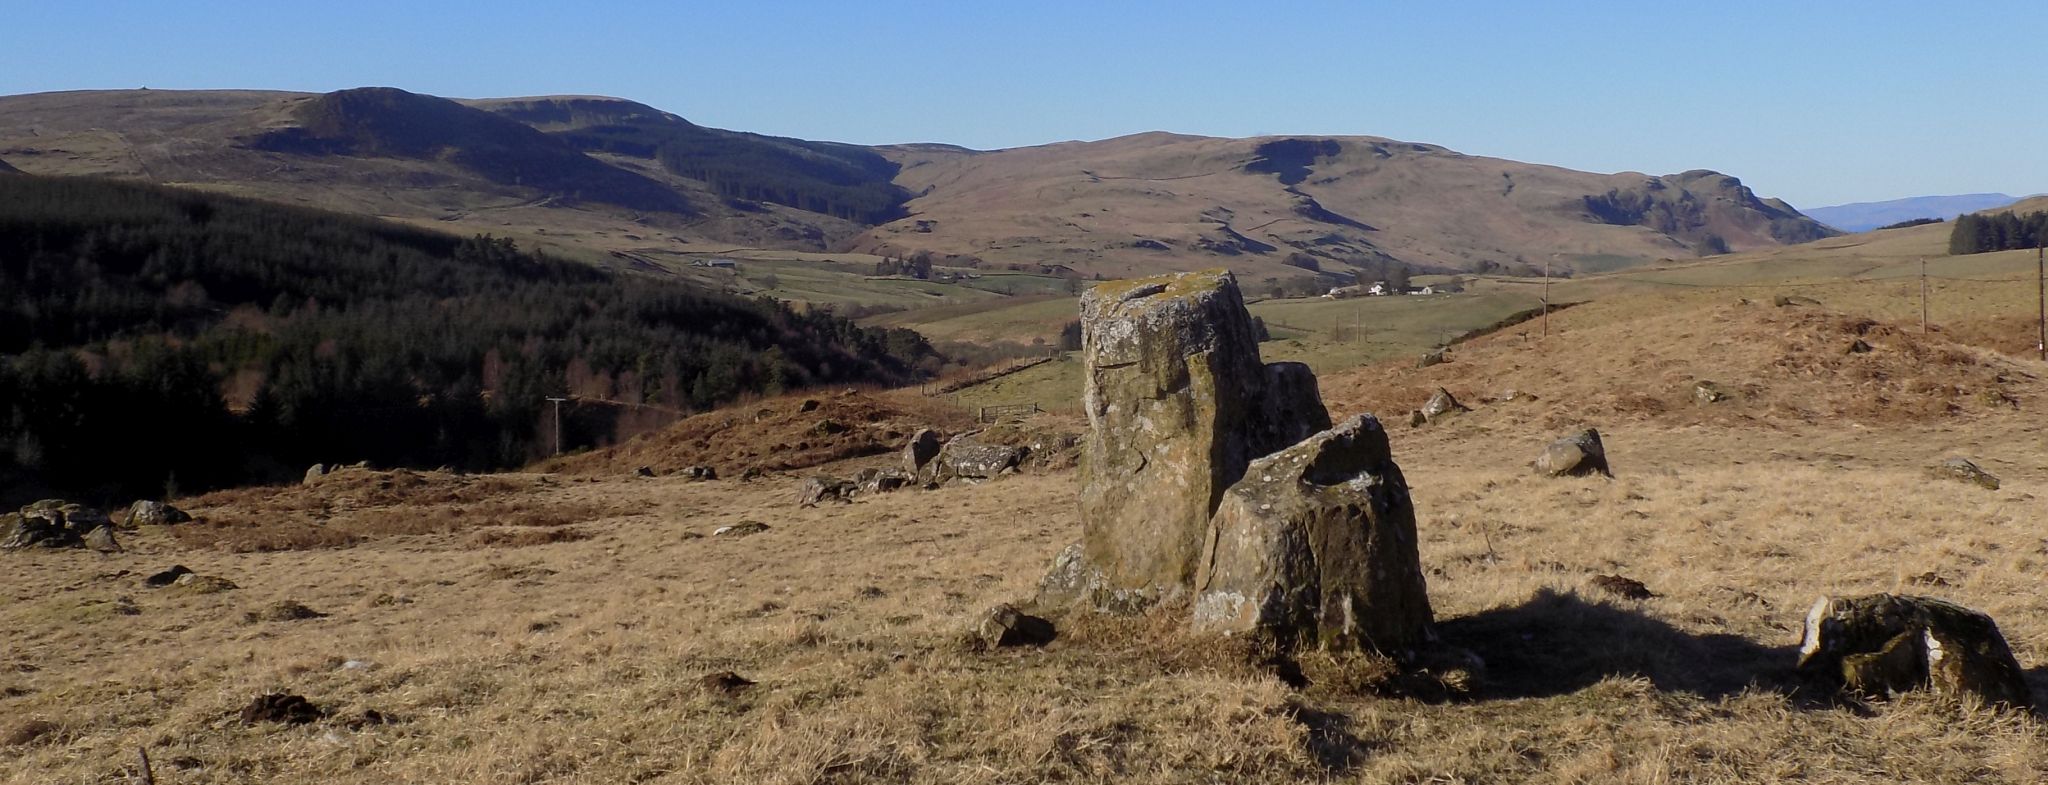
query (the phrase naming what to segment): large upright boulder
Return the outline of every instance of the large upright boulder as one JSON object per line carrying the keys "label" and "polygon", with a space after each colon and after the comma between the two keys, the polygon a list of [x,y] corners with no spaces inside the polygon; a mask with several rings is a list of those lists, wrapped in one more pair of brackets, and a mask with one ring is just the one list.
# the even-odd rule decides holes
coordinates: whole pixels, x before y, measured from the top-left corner
{"label": "large upright boulder", "polygon": [[1858,597],[1821,597],[1807,614],[1797,670],[1826,687],[1874,698],[1919,689],[2023,709],[2033,706],[2032,695],[2021,668],[1990,616],[1946,601],[1928,597],[1877,594]]}
{"label": "large upright boulder", "polygon": [[1087,602],[1100,607],[1130,608],[1185,594],[1192,585],[1209,520],[1226,489],[1243,476],[1248,462],[1328,427],[1329,418],[1306,366],[1262,363],[1252,325],[1234,276],[1222,269],[1100,284],[1081,298],[1084,374],[1083,406],[1090,427],[1082,445],[1080,503],[1084,537],[1078,550],[1066,553],[1042,586],[1041,603]]}
{"label": "large upright boulder", "polygon": [[1251,462],[1243,479],[1229,488],[1209,527],[1208,546],[1195,581],[1194,623],[1196,628],[1265,637],[1284,648],[1317,647],[1339,650],[1371,650],[1401,658],[1434,639],[1433,622],[1418,551],[1415,513],[1403,475],[1393,459],[1386,432],[1372,415],[1360,415],[1284,450]]}
{"label": "large upright boulder", "polygon": [[926,473],[927,466],[937,457],[944,444],[938,432],[928,428],[922,428],[913,434],[903,453],[904,469],[914,477],[923,477]]}

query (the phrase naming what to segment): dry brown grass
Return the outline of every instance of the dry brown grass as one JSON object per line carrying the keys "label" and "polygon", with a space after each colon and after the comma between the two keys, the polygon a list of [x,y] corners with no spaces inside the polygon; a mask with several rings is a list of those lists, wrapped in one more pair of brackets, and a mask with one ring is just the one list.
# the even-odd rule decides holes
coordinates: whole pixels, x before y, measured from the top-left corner
{"label": "dry brown grass", "polygon": [[[1789,676],[1797,620],[1820,593],[1930,590],[1994,614],[2040,690],[2048,654],[2048,611],[2032,599],[2048,552],[2038,518],[2043,428],[2012,415],[1859,432],[1795,424],[1764,430],[1621,421],[1607,429],[1617,480],[1539,480],[1522,465],[1547,436],[1481,412],[1439,428],[1395,430],[1396,451],[1415,487],[1432,599],[1446,637],[1485,656],[1490,673],[1469,698],[1444,704],[1389,695],[1372,664],[1303,659],[1308,686],[1292,688],[1238,642],[1186,634],[1174,616],[1062,619],[1060,639],[1044,650],[981,652],[962,643],[975,611],[1026,595],[1051,554],[1076,536],[1072,473],[1033,475],[805,511],[788,505],[786,481],[701,483],[616,476],[572,483],[508,476],[497,500],[516,510],[608,504],[626,512],[573,526],[590,538],[497,551],[439,534],[391,534],[339,549],[234,554],[144,531],[124,554],[9,553],[14,601],[0,611],[0,709],[17,717],[64,717],[63,732],[0,758],[0,778],[117,779],[141,744],[181,782],[1036,782],[1040,781],[1231,782],[2032,782],[2048,775],[2048,730],[2037,718],[1973,711],[1922,695],[1864,707],[1836,706],[1801,692]],[[334,718],[306,727],[241,727],[231,714],[255,694],[276,689],[307,695]],[[172,562],[237,581],[238,591],[187,597],[139,590],[134,578]],[[2008,482],[1999,492],[1927,480],[1924,465],[1953,450],[1975,455]],[[290,597],[332,615],[283,625],[242,625],[240,615]],[[1642,579],[1658,598],[1623,602],[1586,588],[1595,573]],[[750,518],[772,526],[751,538],[689,537]],[[759,683],[733,692],[705,688],[701,677],[729,669]],[[140,615],[103,610],[114,595],[133,596]],[[352,720],[371,708],[398,721],[374,726]],[[1935,589],[1907,582],[1930,571],[1949,584]]]}
{"label": "dry brown grass", "polygon": [[[1419,407],[1435,387],[1444,386],[1461,400],[1475,405],[1513,390],[1538,395],[1541,406],[1507,405],[1504,412],[1524,411],[1549,428],[1579,419],[1651,419],[1674,424],[1734,424],[1851,422],[1868,426],[1984,416],[2048,404],[2048,383],[2041,365],[1954,340],[1943,331],[1924,335],[1912,328],[1824,308],[1779,308],[1766,301],[1741,304],[1731,295],[1661,298],[1646,308],[1644,298],[1587,304],[1551,315],[1551,336],[1542,339],[1540,324],[1529,323],[1452,348],[1452,363],[1417,370],[1409,360],[1334,374],[1324,379],[1324,394],[1334,408],[1399,413]],[[1705,407],[1690,399],[1694,381],[1714,381],[1735,395],[1733,400]],[[1856,340],[1869,345],[1869,352],[1849,353]]]}
{"label": "dry brown grass", "polygon": [[[2037,716],[1989,711],[1922,694],[1859,705],[1812,693],[1791,675],[1799,621],[1816,596],[1891,591],[1938,594],[1997,618],[2039,696],[2048,697],[2048,609],[2037,600],[2048,548],[2041,495],[2048,482],[2048,428],[2037,420],[2042,366],[1839,314],[1737,306],[1725,298],[1573,308],[1540,347],[1506,334],[1464,349],[1445,367],[1376,369],[1327,379],[1333,409],[1411,407],[1435,383],[1466,395],[1477,410],[1424,428],[1392,428],[1395,452],[1413,488],[1429,590],[1443,636],[1487,661],[1474,684],[1402,678],[1371,658],[1300,657],[1300,677],[1239,641],[1189,634],[1172,608],[1139,618],[1068,616],[1046,649],[984,651],[966,643],[965,628],[986,607],[1027,597],[1054,552],[1078,537],[1074,473],[1051,467],[992,482],[867,497],[851,505],[795,509],[793,478],[707,482],[630,476],[639,454],[697,462],[705,449],[673,440],[583,459],[581,476],[344,472],[311,485],[218,493],[183,503],[211,523],[138,532],[123,553],[0,553],[13,575],[0,623],[0,715],[51,722],[0,755],[0,781],[119,781],[146,745],[166,782],[1011,783],[1015,782],[1716,783],[2040,782],[2048,778],[2048,726]],[[1527,465],[1560,424],[1585,420],[1603,429],[1615,479],[1536,478]],[[301,693],[329,711],[327,720],[301,727],[242,726],[234,713],[257,693]],[[138,578],[177,562],[241,587],[209,595],[140,589]],[[2005,481],[1997,492],[1931,477],[1928,468],[1949,455],[1969,455]],[[760,437],[743,422],[702,420],[700,438],[735,449]],[[280,624],[239,621],[289,598],[330,615]],[[1715,378],[1743,397],[1705,408],[1684,399],[1693,378]],[[1655,596],[1629,601],[1593,587],[1601,574],[1640,580]],[[1540,401],[1488,404],[1473,393],[1510,385],[1538,393]],[[1056,416],[990,437],[1038,438],[1075,424]],[[1878,349],[1856,357],[1820,351],[1855,336]],[[750,519],[769,527],[743,539],[710,533]],[[731,670],[755,685],[707,687],[705,676]],[[2001,389],[2019,404],[1978,405],[1976,389]],[[821,467],[843,474],[877,456]]]}
{"label": "dry brown grass", "polygon": [[519,547],[588,538],[586,533],[569,526],[619,515],[627,508],[600,498],[536,503],[528,492],[555,484],[553,479],[528,475],[471,476],[432,472],[341,469],[308,485],[252,488],[212,493],[190,500],[195,522],[170,528],[170,535],[180,546],[238,552],[255,552],[347,547],[382,538],[469,533],[461,542],[474,546]]}
{"label": "dry brown grass", "polygon": [[915,390],[891,391],[819,391],[751,402],[696,416],[613,447],[542,462],[538,470],[581,475],[627,474],[645,466],[663,475],[696,465],[711,466],[723,477],[738,477],[744,470],[785,471],[807,468],[835,461],[892,452],[900,449],[917,429],[928,427],[952,434],[971,425],[972,413],[941,398],[924,397]]}

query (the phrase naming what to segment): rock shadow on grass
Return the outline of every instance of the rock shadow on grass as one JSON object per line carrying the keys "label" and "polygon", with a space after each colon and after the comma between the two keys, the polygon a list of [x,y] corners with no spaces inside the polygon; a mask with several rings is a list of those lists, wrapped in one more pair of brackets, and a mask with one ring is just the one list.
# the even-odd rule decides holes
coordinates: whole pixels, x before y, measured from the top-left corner
{"label": "rock shadow on grass", "polygon": [[1542,589],[1521,605],[1490,610],[1440,622],[1440,633],[1447,642],[1476,652],[1486,663],[1486,678],[1473,697],[1479,700],[1560,696],[1582,690],[1610,677],[1643,677],[1663,691],[1691,693],[1709,699],[1726,698],[1752,688],[1795,694],[1801,686],[1793,671],[1796,645],[1764,646],[1736,634],[1693,634],[1627,608],[1588,601],[1574,594]]}

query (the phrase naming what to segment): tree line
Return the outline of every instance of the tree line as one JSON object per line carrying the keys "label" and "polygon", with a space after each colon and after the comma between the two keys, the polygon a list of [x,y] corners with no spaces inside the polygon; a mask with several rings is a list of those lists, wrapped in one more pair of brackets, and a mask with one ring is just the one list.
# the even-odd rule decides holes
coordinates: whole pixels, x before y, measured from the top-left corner
{"label": "tree line", "polygon": [[1949,249],[1950,254],[1959,255],[2039,247],[2048,236],[2048,211],[2020,215],[2013,212],[1991,214],[1967,214],[1956,217],[1952,225]]}
{"label": "tree line", "polygon": [[[571,393],[683,410],[703,409],[748,394],[844,383],[898,384],[933,375],[944,360],[915,331],[865,328],[830,313],[799,313],[771,300],[720,295],[661,278],[611,272],[522,250],[510,240],[446,235],[372,220],[166,188],[83,178],[0,177],[0,491],[156,495],[170,483],[186,491],[291,477],[314,461],[487,469],[520,465],[549,449],[545,397]],[[570,445],[599,438],[592,423],[571,422]]]}

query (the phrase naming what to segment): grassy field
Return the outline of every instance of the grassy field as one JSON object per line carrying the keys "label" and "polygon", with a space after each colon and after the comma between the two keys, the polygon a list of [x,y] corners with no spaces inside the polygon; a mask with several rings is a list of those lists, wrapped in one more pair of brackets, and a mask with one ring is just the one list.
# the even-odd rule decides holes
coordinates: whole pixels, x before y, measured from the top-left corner
{"label": "grassy field", "polygon": [[[243,492],[192,504],[204,517],[347,530],[361,537],[348,547],[241,553],[233,529],[150,530],[126,539],[126,553],[7,553],[12,572],[0,688],[7,716],[0,780],[120,782],[146,746],[161,782],[1010,783],[1014,782],[1729,783],[2037,782],[2048,775],[2048,729],[2034,717],[1980,711],[1917,694],[1866,706],[1836,706],[1802,691],[1789,674],[1800,615],[1816,595],[1891,590],[1938,593],[1995,615],[2038,689],[2048,689],[2048,613],[2033,598],[2044,556],[2036,511],[2044,482],[2041,426],[2020,415],[1862,431],[1800,425],[1708,431],[1639,418],[1602,421],[1618,479],[1547,481],[1522,465],[1549,434],[1525,426],[1529,412],[1500,406],[1440,428],[1395,431],[1395,447],[1421,512],[1421,551],[1442,635],[1485,656],[1489,676],[1470,697],[1442,704],[1375,692],[1343,660],[1305,659],[1306,687],[1289,687],[1230,641],[1187,633],[1175,610],[1137,619],[1062,617],[1060,639],[1044,650],[979,652],[962,641],[976,611],[1027,595],[1053,553],[1078,535],[1072,473],[1032,475],[807,510],[791,506],[797,477],[692,484],[678,478],[338,475],[328,485]],[[234,713],[259,692],[300,693],[329,713],[311,725],[241,724]],[[1997,492],[1926,481],[1925,463],[1955,449],[1970,450],[2008,482]],[[140,589],[138,578],[176,562],[240,585],[218,595]],[[1658,597],[1619,601],[1587,587],[1596,573],[1642,579]],[[298,621],[244,620],[287,599],[327,615]],[[746,539],[706,534],[752,519],[770,527]],[[728,670],[757,683],[729,691],[703,679]]]}
{"label": "grassy field", "polygon": [[[1262,358],[1269,362],[1301,361],[1320,374],[1347,370],[1371,363],[1415,356],[1458,336],[1540,303],[1539,297],[1505,286],[1470,294],[1373,298],[1269,300],[1252,303],[1248,310],[1265,321],[1273,339],[1261,344]],[[934,338],[961,340],[1014,339],[1025,336],[1056,340],[1059,326],[1078,317],[1078,301],[1071,298],[1048,298],[992,310],[973,305],[880,316],[868,321],[872,323],[910,326]],[[1048,364],[962,390],[954,397],[966,406],[1032,403],[1060,411],[1077,411],[1082,375],[1078,361]]]}
{"label": "grassy field", "polygon": [[990,343],[1004,341],[1028,344],[1037,339],[1056,345],[1061,330],[1067,323],[1078,319],[1078,298],[1064,293],[1012,298],[986,304],[969,304],[882,315],[863,320],[865,324],[912,328],[935,340],[952,340]]}

